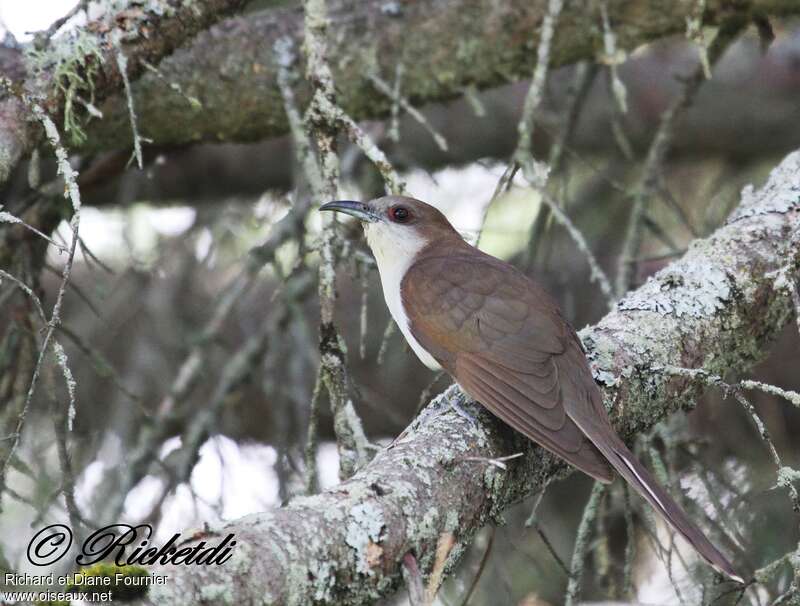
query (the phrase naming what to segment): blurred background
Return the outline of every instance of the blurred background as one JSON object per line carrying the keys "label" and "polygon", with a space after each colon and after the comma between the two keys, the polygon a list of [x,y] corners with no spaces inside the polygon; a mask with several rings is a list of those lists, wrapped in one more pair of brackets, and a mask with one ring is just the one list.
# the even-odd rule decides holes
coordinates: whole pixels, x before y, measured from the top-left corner
{"label": "blurred background", "polygon": [[[305,457],[310,409],[319,365],[317,275],[320,221],[288,135],[247,142],[146,143],[142,170],[131,163],[131,133],[100,145],[103,125],[89,125],[89,141],[70,160],[81,173],[81,241],[63,303],[57,338],[64,348],[72,383],[58,363],[47,363],[4,480],[0,526],[0,567],[28,571],[24,550],[36,528],[79,518],[86,529],[118,521],[152,523],[160,537],[279,505],[306,490]],[[629,288],[636,286],[722,224],[747,184],[759,185],[786,153],[800,147],[800,22],[789,19],[742,25],[668,129],[670,140],[653,182],[643,178],[663,114],[685,93],[689,77],[702,67],[696,42],[681,33],[631,50],[624,56],[551,68],[535,115],[533,155],[551,166],[547,190],[584,236],[599,265],[616,285],[631,207],[642,190],[649,196]],[[420,105],[424,123],[398,105],[384,120],[361,123],[399,171],[411,195],[439,206],[459,231],[486,251],[510,261],[545,284],[576,328],[594,323],[608,311],[608,299],[592,280],[584,253],[519,174],[498,188],[518,143],[518,124],[530,81],[522,79],[481,90],[468,86],[452,101]],[[673,487],[688,496],[687,506],[734,537],[750,567],[760,567],[797,548],[800,533],[786,490],[775,488],[775,467],[748,414],[732,399],[710,389],[694,411],[674,416],[636,444],[645,464],[666,469]],[[386,445],[449,380],[424,368],[390,324],[378,277],[357,225],[344,221],[337,276],[336,323],[346,344],[357,410],[370,441]],[[531,521],[532,500],[508,510],[504,526],[484,529],[438,598],[445,604],[493,604],[561,604],[575,535],[592,483],[576,474],[547,488]],[[670,538],[638,498],[627,498],[618,482],[603,502],[581,595],[588,602],[706,604],[711,580],[687,550],[678,550],[671,574],[653,544]],[[0,203],[17,216],[49,215],[53,245],[34,237],[3,241],[0,267],[33,288],[49,310],[57,295],[71,233],[66,209],[47,206],[30,191],[31,170],[46,184],[56,177],[51,152],[43,150],[6,183]],[[30,379],[42,328],[25,293],[7,278],[0,282],[0,434],[12,435]],[[76,4],[68,0],[0,0],[0,30],[6,51],[23,48]],[[800,410],[775,397],[755,393],[752,400],[786,466],[800,467]],[[792,323],[748,378],[800,391],[800,334]],[[368,199],[384,192],[380,177],[358,148],[341,139],[342,198]],[[338,482],[338,461],[327,397],[321,390],[317,459],[322,489]],[[166,97],[202,107],[206,99],[194,89],[172,87],[168,66],[144,77],[136,94]],[[740,603],[771,604],[789,592],[793,570],[786,564]],[[66,435],[53,401],[67,407],[73,399],[75,416]],[[82,9],[53,35],[67,37],[88,18]],[[128,111],[120,96],[100,107],[109,120]],[[252,2],[250,15],[270,10],[270,2]],[[88,19],[103,15],[104,5],[90,2]],[[0,223],[8,239],[12,225]]]}

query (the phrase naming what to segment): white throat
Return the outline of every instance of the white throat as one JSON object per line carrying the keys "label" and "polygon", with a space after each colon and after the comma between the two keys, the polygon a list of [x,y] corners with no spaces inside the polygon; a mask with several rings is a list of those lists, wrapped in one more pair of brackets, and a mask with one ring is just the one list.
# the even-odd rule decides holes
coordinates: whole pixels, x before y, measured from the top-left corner
{"label": "white throat", "polygon": [[418,253],[426,245],[426,241],[406,226],[400,226],[380,221],[365,224],[364,228],[367,240],[376,260],[381,280],[385,300],[391,314],[412,349],[423,364],[432,370],[440,370],[441,366],[420,344],[411,332],[407,315],[403,306],[401,295],[401,283],[408,269]]}

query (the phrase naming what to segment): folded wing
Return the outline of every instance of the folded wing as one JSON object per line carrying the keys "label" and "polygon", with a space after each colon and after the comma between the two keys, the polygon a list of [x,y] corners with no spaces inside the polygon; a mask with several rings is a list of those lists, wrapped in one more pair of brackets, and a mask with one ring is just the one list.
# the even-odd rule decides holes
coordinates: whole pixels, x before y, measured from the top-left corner
{"label": "folded wing", "polygon": [[[552,301],[523,275],[500,270],[495,259],[488,257],[476,263],[474,255],[464,258],[454,255],[420,260],[410,268],[403,282],[402,294],[404,307],[416,338],[457,380],[464,390],[507,424],[596,479],[608,483],[613,477],[608,462],[568,415],[565,406],[565,396],[576,397],[572,379],[563,380],[565,362],[570,364],[575,355],[564,355],[574,349],[584,367],[586,363],[575,334],[564,321]],[[588,367],[577,372],[594,386]],[[567,377],[572,374],[567,367]]]}

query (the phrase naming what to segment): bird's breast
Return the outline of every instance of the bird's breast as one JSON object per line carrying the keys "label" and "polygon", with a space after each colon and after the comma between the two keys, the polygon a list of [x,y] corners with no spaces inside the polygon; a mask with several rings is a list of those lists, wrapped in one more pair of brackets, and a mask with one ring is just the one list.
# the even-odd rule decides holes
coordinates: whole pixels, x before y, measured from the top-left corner
{"label": "bird's breast", "polygon": [[392,233],[377,225],[367,231],[367,240],[375,256],[380,276],[385,301],[392,316],[411,348],[423,364],[433,371],[441,370],[441,366],[431,354],[420,344],[411,331],[409,319],[403,306],[401,290],[402,281],[407,271],[413,262],[417,254],[424,246],[425,242],[406,237],[401,238],[393,237]]}
{"label": "bird's breast", "polygon": [[442,367],[433,357],[418,341],[412,333],[409,320],[403,305],[401,293],[401,278],[396,284],[392,283],[387,286],[387,282],[382,279],[382,285],[386,302],[391,314],[411,348],[423,364],[430,369],[438,372]]}

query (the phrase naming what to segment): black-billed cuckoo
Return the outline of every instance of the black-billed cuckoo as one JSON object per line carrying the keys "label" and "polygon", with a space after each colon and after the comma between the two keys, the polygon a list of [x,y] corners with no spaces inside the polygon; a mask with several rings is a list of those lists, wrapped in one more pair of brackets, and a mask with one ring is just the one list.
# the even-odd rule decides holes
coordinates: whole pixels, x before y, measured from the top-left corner
{"label": "black-billed cuckoo", "polygon": [[541,287],[513,266],[467,244],[438,209],[408,197],[388,196],[367,202],[337,201],[324,204],[319,210],[339,211],[357,217],[363,224],[368,244],[375,255],[387,306],[413,351],[428,368],[446,370],[468,394],[507,424],[597,480],[608,484],[613,478],[612,467],[715,568],[737,582],[744,582],[728,561],[629,451],[610,423],[579,338],[549,295]]}

